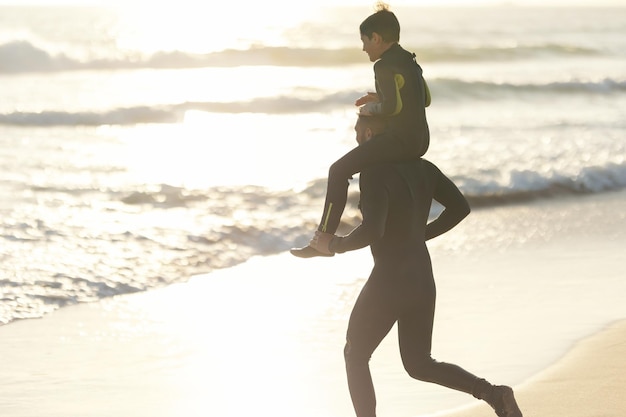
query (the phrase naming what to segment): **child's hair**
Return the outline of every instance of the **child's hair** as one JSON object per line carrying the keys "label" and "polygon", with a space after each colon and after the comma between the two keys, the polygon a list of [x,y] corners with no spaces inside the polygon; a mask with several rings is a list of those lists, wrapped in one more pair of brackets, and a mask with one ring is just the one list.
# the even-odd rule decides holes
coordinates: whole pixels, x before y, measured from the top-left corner
{"label": "child's hair", "polygon": [[391,43],[394,42],[399,42],[400,28],[399,22],[394,13],[389,10],[389,5],[382,2],[378,2],[375,8],[376,12],[365,19],[360,26],[360,34],[371,38],[374,32],[379,34],[385,42]]}

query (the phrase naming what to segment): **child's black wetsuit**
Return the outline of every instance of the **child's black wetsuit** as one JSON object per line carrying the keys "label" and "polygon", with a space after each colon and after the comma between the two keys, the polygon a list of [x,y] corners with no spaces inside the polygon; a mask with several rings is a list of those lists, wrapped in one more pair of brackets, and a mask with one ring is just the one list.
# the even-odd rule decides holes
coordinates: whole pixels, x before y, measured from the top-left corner
{"label": "child's black wetsuit", "polygon": [[430,139],[425,110],[430,101],[430,96],[423,78],[422,70],[415,60],[415,55],[405,50],[399,44],[393,44],[374,65],[376,89],[379,99],[373,110],[373,114],[385,117],[389,126],[384,134],[378,136],[347,153],[330,167],[324,211],[318,229],[320,231],[332,234],[336,232],[346,203],[349,181],[355,173],[381,162],[391,162],[416,159],[424,155],[428,148]]}

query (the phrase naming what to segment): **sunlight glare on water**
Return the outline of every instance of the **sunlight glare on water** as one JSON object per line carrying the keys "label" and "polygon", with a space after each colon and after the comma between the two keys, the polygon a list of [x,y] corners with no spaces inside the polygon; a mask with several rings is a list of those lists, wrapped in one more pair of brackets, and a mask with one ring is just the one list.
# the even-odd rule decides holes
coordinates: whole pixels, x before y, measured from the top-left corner
{"label": "sunlight glare on water", "polygon": [[[282,115],[246,114],[234,115],[187,111],[183,123],[175,125],[145,125],[120,133],[125,143],[124,163],[137,182],[149,184],[164,184],[194,188],[203,188],[217,186],[256,185],[282,189],[300,186],[310,180],[311,172],[325,173],[336,155],[348,150],[353,146],[352,115],[339,112],[332,118],[333,124],[329,125],[328,116],[324,118],[318,115]],[[319,135],[319,130],[327,130],[327,134]]]}
{"label": "sunlight glare on water", "polygon": [[[124,17],[121,32],[118,38],[118,46],[123,49],[138,50],[148,53],[159,51],[181,51],[197,53],[206,53],[220,51],[226,49],[244,49],[256,44],[273,45],[284,45],[283,33],[286,27],[296,26],[305,18],[308,6],[291,2],[273,2],[269,5],[265,3],[243,2],[237,1],[221,2],[211,6],[191,0],[171,2],[142,2],[121,8]],[[242,8],[247,11],[241,14]]]}

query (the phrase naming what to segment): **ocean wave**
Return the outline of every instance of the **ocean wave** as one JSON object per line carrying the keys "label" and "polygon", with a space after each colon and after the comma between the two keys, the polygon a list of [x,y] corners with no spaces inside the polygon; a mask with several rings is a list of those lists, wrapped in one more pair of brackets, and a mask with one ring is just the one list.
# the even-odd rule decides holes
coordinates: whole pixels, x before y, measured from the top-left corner
{"label": "ocean wave", "polygon": [[0,114],[0,124],[8,125],[40,127],[59,126],[71,126],[80,125],[89,126],[112,125],[130,125],[146,123],[174,123],[182,120],[180,113],[171,110],[144,106],[117,109],[101,112],[74,112],[58,111],[24,112],[19,111],[6,114]]}
{"label": "ocean wave", "polygon": [[[316,208],[322,205],[326,179],[316,179],[301,191],[268,189],[260,186],[220,187],[209,189],[192,189],[164,184],[146,189],[128,190],[94,188],[48,187],[32,188],[37,193],[71,194],[97,192],[112,200],[106,211],[114,208],[113,200],[123,206],[132,206],[134,210],[116,209],[118,213],[127,213],[128,217],[116,215],[115,228],[92,227],[92,216],[79,216],[85,223],[54,218],[6,222],[0,232],[0,239],[12,243],[4,265],[7,271],[21,271],[6,274],[0,282],[3,291],[3,302],[0,308],[0,325],[19,319],[40,317],[62,307],[118,295],[148,290],[186,280],[189,276],[235,265],[255,256],[264,256],[285,251],[294,245],[305,244],[315,226]],[[626,163],[586,167],[573,176],[546,175],[528,171],[512,171],[508,184],[495,185],[493,178],[480,181],[462,176],[452,177],[475,209],[549,198],[606,192],[626,188]],[[347,233],[361,220],[357,212],[358,192],[351,191],[339,234]],[[39,261],[41,257],[63,259],[55,268]],[[245,212],[245,222],[235,222],[236,212]],[[159,212],[138,222],[136,216]],[[303,216],[303,207],[313,208],[311,213]],[[67,200],[59,194],[59,201]],[[212,220],[206,222],[209,212]],[[439,211],[433,208],[433,216]],[[38,250],[43,244],[46,250]],[[86,203],[92,211],[92,204]]]}
{"label": "ocean wave", "polygon": [[532,58],[583,56],[596,56],[604,54],[601,50],[592,48],[566,44],[544,43],[539,44],[519,45],[515,44],[507,45],[486,45],[466,48],[460,47],[443,45],[426,49],[416,49],[415,52],[420,60],[426,62],[465,62],[484,61],[489,62],[493,61],[514,60]]}
{"label": "ocean wave", "polygon": [[[16,111],[0,115],[0,125],[29,126],[38,127],[83,125],[88,126],[113,125],[129,125],[149,123],[177,123],[184,120],[185,112],[192,110],[213,113],[243,113],[288,114],[326,112],[342,108],[353,108],[354,99],[361,95],[361,91],[349,90],[324,95],[318,98],[310,98],[293,95],[286,95],[271,97],[258,97],[247,101],[223,102],[206,101],[119,108],[101,111],[70,112],[59,110],[48,110],[37,112]],[[596,81],[586,81],[578,80],[532,84],[520,84],[477,81],[467,81],[452,79],[438,79],[428,80],[435,103],[443,101],[453,101],[457,103],[464,100],[497,100],[518,95],[566,95],[570,94],[597,95],[623,94],[626,90],[626,80],[616,80],[608,78]]]}
{"label": "ocean wave", "polygon": [[[507,173],[494,172],[493,176],[479,180],[472,177],[452,176],[453,181],[457,184],[468,200],[476,207],[493,207],[504,204],[527,201],[537,199],[554,198],[569,195],[591,194],[626,189],[626,163],[611,163],[601,166],[592,166],[584,167],[574,175],[568,175],[557,173],[545,174],[533,171],[523,171],[513,170]],[[164,185],[160,188],[148,191],[138,191],[120,197],[121,201],[129,205],[146,204],[162,207],[177,207],[210,200],[228,203],[235,194],[240,200],[242,194],[247,195],[245,204],[270,210],[268,202],[272,202],[272,206],[276,205],[289,208],[304,201],[310,203],[323,198],[326,185],[326,178],[311,181],[305,189],[300,192],[297,200],[292,190],[271,190],[260,187],[248,187],[245,193],[239,188],[223,187],[212,189],[205,193],[198,191],[190,192],[180,188]],[[358,192],[350,191],[348,204],[356,206],[358,202]],[[496,178],[507,177],[508,182],[498,182]]]}
{"label": "ocean wave", "polygon": [[558,174],[547,175],[532,171],[513,171],[509,173],[509,183],[501,184],[490,180],[483,182],[478,182],[470,178],[454,178],[454,180],[470,202],[473,207],[492,207],[504,204],[516,203],[540,199],[553,198],[570,195],[590,194],[621,190],[626,188],[626,163],[617,164],[611,163],[604,166],[590,166],[584,168],[574,176],[569,176]]}
{"label": "ocean wave", "polygon": [[183,120],[186,111],[193,110],[212,113],[253,113],[276,114],[319,112],[329,111],[344,106],[353,106],[354,97],[358,97],[359,93],[355,91],[330,94],[318,99],[309,99],[291,96],[267,97],[261,97],[248,101],[226,102],[188,102],[175,104],[152,106],[140,106],[101,111],[70,112],[53,110],[37,112],[27,112],[19,111],[4,114],[0,114],[0,125],[28,126],[35,127],[70,126],[131,125],[149,123],[177,123]]}
{"label": "ocean wave", "polygon": [[617,80],[609,78],[597,80],[578,80],[558,81],[543,83],[518,83],[520,84],[501,82],[471,81],[452,79],[436,79],[428,82],[434,97],[446,99],[479,98],[487,99],[492,98],[496,99],[513,95],[524,94],[532,94],[551,95],[558,94],[562,95],[569,94],[601,95],[612,94],[620,94],[626,91],[626,80]]}
{"label": "ocean wave", "polygon": [[[541,173],[533,171],[525,171],[513,170],[507,173],[495,170],[492,176],[479,180],[473,177],[461,176],[450,176],[474,208],[486,208],[509,204],[568,196],[595,194],[626,189],[626,162],[621,163],[610,163],[600,166],[590,166],[582,168],[579,172],[569,175],[558,173]],[[320,179],[311,183],[304,193],[310,194],[311,198],[322,198],[320,191],[325,189],[326,179]],[[358,193],[351,193],[349,197],[349,203],[355,206],[358,201]],[[499,181],[501,177],[508,178],[506,182]]]}
{"label": "ocean wave", "polygon": [[[358,47],[329,49],[321,48],[302,48],[282,46],[253,46],[248,49],[229,49],[217,52],[202,54],[179,51],[162,51],[147,55],[142,55],[136,52],[118,52],[120,56],[85,60],[78,59],[67,53],[52,52],[25,40],[15,40],[0,44],[0,73],[11,74],[34,72],[53,72],[83,70],[153,69],[178,69],[211,67],[266,66],[330,67],[366,63],[363,53]],[[438,45],[422,48],[407,48],[415,52],[421,62],[450,62],[495,61],[546,57],[583,56],[602,55],[604,51],[587,47],[546,43],[548,44],[499,46],[489,45],[469,48],[458,46]]]}

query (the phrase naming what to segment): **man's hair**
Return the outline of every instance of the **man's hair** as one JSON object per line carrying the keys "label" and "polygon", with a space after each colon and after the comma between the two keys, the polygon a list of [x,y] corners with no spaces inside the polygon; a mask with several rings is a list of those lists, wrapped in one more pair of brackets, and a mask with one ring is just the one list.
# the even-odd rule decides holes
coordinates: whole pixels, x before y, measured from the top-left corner
{"label": "man's hair", "polygon": [[387,126],[387,122],[386,118],[380,116],[372,115],[359,115],[357,123],[361,129],[369,128],[374,136],[381,133],[385,130]]}
{"label": "man's hair", "polygon": [[374,32],[379,34],[385,42],[391,43],[394,42],[399,42],[400,30],[399,22],[394,13],[389,10],[389,6],[382,2],[378,2],[376,6],[376,12],[365,19],[361,24],[359,29],[361,34],[371,38]]}

